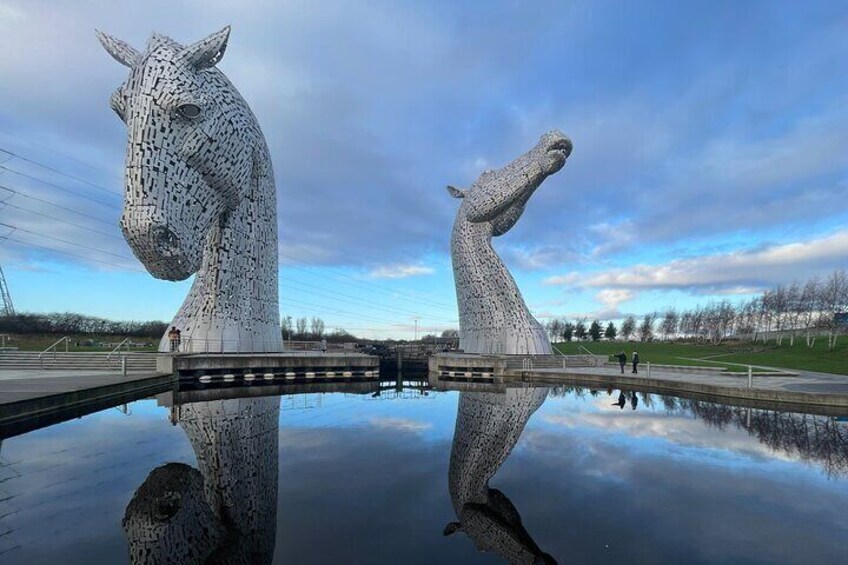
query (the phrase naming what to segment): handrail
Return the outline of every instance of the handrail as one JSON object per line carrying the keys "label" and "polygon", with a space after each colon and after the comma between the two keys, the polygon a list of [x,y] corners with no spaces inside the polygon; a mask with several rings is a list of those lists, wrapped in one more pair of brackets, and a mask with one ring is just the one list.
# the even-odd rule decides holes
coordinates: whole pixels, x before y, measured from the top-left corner
{"label": "handrail", "polygon": [[578,345],[578,349],[583,351],[587,354],[590,355],[594,355],[594,353],[593,353],[584,346],[582,345]]}
{"label": "handrail", "polygon": [[[107,356],[107,363],[111,358],[112,356],[120,350],[120,348],[130,341],[131,338],[127,337],[116,346]],[[126,347],[129,348],[129,346]]]}
{"label": "handrail", "polygon": [[[111,368],[111,362],[112,356],[118,352],[122,347],[130,341],[130,337],[127,337],[118,344],[107,356],[106,362],[107,368]],[[127,344],[127,350],[129,350],[129,346]]]}
{"label": "handrail", "polygon": [[65,343],[65,353],[68,353],[69,349],[70,336],[64,336],[58,340],[39,354],[38,357],[41,366],[43,369],[44,363],[43,356],[52,350],[53,354],[53,362],[55,365],[56,355],[56,348],[63,340]]}
{"label": "handrail", "polygon": [[327,345],[325,341],[306,341],[247,339],[234,339],[213,338],[209,339],[188,337],[179,340],[174,351],[160,352],[169,354],[180,353],[186,354],[195,353],[213,354],[248,353],[277,353],[281,352],[306,354],[313,353],[325,353]]}

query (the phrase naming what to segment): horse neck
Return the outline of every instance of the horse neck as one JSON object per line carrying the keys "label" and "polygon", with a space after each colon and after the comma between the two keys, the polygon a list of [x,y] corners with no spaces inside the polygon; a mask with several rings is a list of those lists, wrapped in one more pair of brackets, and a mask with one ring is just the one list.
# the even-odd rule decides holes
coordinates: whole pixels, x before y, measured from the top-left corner
{"label": "horse neck", "polygon": [[461,392],[458,405],[457,417],[449,468],[449,488],[453,504],[458,516],[463,506],[470,502],[485,504],[488,499],[488,482],[509,456],[519,439],[528,420],[544,401],[548,392],[548,388],[519,389],[511,388],[504,393],[479,393]]}
{"label": "horse neck", "polygon": [[[253,186],[243,188],[243,196],[238,205],[221,219],[218,225],[213,227],[208,235],[198,282],[202,284],[207,295],[216,297],[214,309],[223,315],[239,314],[236,319],[249,319],[278,322],[277,274],[278,258],[278,243],[275,188],[273,176],[269,169],[268,173],[251,181]],[[273,312],[264,312],[271,303]]]}
{"label": "horse neck", "polygon": [[[503,277],[501,283],[517,291],[517,286],[492,245],[492,226],[489,222],[472,223],[465,218],[464,214],[459,213],[453,229],[451,250],[455,274],[459,272],[464,277],[470,277],[484,273],[488,276]],[[476,284],[465,285],[464,291],[467,295],[461,296],[460,300],[466,299],[478,294],[482,295],[484,286]]]}
{"label": "horse neck", "polygon": [[[191,350],[252,351],[279,351],[282,346],[279,322],[278,281],[278,247],[275,185],[268,150],[260,133],[255,153],[259,162],[249,186],[240,188],[239,192],[242,196],[237,206],[220,219],[207,234],[202,263],[190,292],[174,320],[173,324],[182,330]],[[167,341],[163,338],[159,350],[167,350]]]}

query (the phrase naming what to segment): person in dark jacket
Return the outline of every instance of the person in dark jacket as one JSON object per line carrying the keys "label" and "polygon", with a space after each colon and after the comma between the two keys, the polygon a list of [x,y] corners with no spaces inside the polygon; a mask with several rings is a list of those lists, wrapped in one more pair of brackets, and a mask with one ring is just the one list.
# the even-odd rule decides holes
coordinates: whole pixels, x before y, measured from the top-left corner
{"label": "person in dark jacket", "polygon": [[612,403],[613,406],[619,406],[620,409],[623,409],[626,404],[626,397],[624,392],[620,390],[620,394],[617,402]]}
{"label": "person in dark jacket", "polygon": [[620,366],[621,374],[624,374],[624,369],[627,362],[627,358],[625,352],[621,351],[617,356]]}
{"label": "person in dark jacket", "polygon": [[632,357],[632,373],[637,374],[638,372],[637,367],[640,361],[638,353],[634,350]]}

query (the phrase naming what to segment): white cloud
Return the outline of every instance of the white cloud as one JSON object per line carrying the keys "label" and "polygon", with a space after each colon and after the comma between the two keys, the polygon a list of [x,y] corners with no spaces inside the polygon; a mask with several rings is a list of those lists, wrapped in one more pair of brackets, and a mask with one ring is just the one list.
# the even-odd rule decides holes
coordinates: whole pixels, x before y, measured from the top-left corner
{"label": "white cloud", "polygon": [[374,418],[370,419],[370,423],[377,428],[398,430],[408,432],[419,433],[428,430],[432,428],[432,423],[423,421],[405,418],[396,418],[387,417],[383,418]]}
{"label": "white cloud", "polygon": [[415,276],[428,275],[434,273],[434,268],[418,265],[413,265],[395,264],[393,265],[386,265],[378,267],[369,272],[369,277],[376,279],[401,279]]}
{"label": "white cloud", "polygon": [[[728,292],[740,293],[747,288],[757,288],[804,278],[816,271],[824,272],[844,266],[848,257],[848,230],[841,230],[828,236],[808,241],[775,245],[756,250],[748,250],[676,260],[657,265],[643,264],[588,274],[570,273],[545,279],[544,284],[553,285],[575,285],[585,287],[606,288],[599,296],[610,289],[647,289],[700,288],[711,287]],[[607,293],[603,297],[610,298],[618,295]]]}
{"label": "white cloud", "polygon": [[599,292],[596,296],[596,300],[603,304],[605,306],[610,309],[615,309],[623,302],[629,301],[635,297],[635,293],[629,290],[623,289],[606,289]]}

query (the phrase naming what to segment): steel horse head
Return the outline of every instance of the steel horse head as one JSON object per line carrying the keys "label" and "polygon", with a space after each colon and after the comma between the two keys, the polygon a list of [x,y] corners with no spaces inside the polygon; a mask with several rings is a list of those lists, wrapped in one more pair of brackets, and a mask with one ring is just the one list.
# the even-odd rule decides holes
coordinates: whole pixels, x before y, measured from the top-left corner
{"label": "steel horse head", "polygon": [[[231,29],[227,27],[187,47],[155,33],[142,53],[120,40],[99,32],[97,37],[110,55],[131,70],[127,79],[111,96],[111,106],[127,127],[124,207],[119,226],[135,255],[154,277],[173,281],[186,279],[197,272],[192,290],[173,322],[192,351],[272,351],[280,349],[277,276],[277,235],[275,187],[268,148],[258,124],[246,102],[216,65],[222,60]],[[161,349],[168,348],[164,337]]]}

